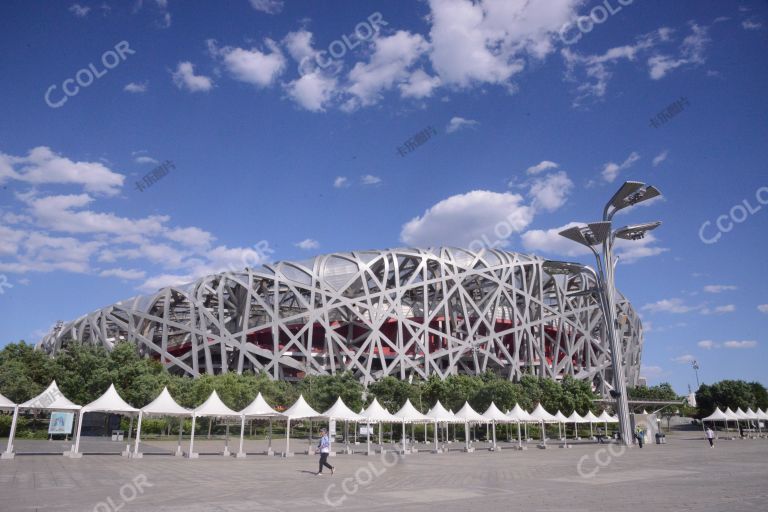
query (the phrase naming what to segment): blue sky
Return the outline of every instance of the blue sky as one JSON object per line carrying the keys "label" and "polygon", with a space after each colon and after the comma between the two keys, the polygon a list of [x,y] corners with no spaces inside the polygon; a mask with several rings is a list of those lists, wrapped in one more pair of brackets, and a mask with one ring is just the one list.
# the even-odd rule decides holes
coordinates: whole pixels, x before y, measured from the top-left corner
{"label": "blue sky", "polygon": [[[82,2],[7,1],[0,6],[0,248],[0,345],[23,339],[34,342],[58,320],[69,320],[115,301],[208,273],[271,259],[303,259],[318,253],[411,245],[472,245],[484,240],[510,250],[591,263],[590,258],[555,233],[571,222],[597,221],[606,200],[627,178],[653,183],[663,191],[664,199],[617,216],[617,224],[662,220],[664,226],[643,240],[622,246],[617,283],[639,311],[647,328],[643,372],[651,383],[670,380],[680,393],[696,381],[689,360],[698,359],[703,382],[735,377],[766,382],[768,302],[764,269],[768,220],[768,105],[767,101],[768,8],[764,2],[573,1],[436,0],[411,2],[266,0]],[[135,184],[167,160],[174,164],[152,186]],[[407,141],[424,130],[430,137],[406,150]],[[657,115],[678,102],[674,112],[662,121]]]}

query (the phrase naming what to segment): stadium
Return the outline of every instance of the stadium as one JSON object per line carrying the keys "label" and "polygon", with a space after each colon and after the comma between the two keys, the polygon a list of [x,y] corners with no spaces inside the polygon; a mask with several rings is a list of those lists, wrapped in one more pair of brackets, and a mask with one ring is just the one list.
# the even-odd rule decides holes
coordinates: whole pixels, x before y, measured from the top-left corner
{"label": "stadium", "polygon": [[[559,380],[568,375],[591,382],[596,392],[607,395],[612,388],[613,378],[609,346],[598,299],[587,291],[596,287],[591,273],[548,274],[546,259],[502,250],[428,249],[404,248],[319,255],[307,261],[283,261],[253,269],[209,275],[191,284],[164,288],[150,296],[139,296],[106,307],[57,326],[39,342],[37,347],[53,355],[74,341],[110,347],[120,340],[135,342],[143,355],[160,360],[171,372],[196,377],[203,373],[262,372],[275,379],[295,380],[307,376],[351,372],[366,385],[388,375],[403,379],[493,372],[515,381],[527,373]],[[643,336],[641,322],[628,301],[619,295],[619,332],[628,386],[638,383]]]}

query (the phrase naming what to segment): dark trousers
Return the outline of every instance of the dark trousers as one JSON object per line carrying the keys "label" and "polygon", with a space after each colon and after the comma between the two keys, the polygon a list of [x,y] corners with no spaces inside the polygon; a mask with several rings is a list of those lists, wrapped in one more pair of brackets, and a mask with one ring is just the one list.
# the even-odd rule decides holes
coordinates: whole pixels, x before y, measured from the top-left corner
{"label": "dark trousers", "polygon": [[708,439],[710,446],[713,446],[713,440],[712,438],[708,438]]}
{"label": "dark trousers", "polygon": [[330,469],[333,469],[333,465],[332,467],[327,461],[329,454],[327,453],[322,453],[320,454],[319,467],[319,473],[323,473],[322,472],[324,466]]}

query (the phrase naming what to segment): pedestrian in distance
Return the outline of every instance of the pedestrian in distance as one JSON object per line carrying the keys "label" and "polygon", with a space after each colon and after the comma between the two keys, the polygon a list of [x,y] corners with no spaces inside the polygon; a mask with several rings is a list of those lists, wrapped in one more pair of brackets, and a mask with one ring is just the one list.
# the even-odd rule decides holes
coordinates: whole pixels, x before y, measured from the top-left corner
{"label": "pedestrian in distance", "polygon": [[602,427],[598,427],[597,430],[597,436],[598,444],[604,444],[603,436],[604,438],[604,436]]}
{"label": "pedestrian in distance", "polygon": [[714,446],[714,439],[715,435],[713,430],[711,428],[707,428],[706,433],[706,437],[708,441],[711,448],[715,447]]}
{"label": "pedestrian in distance", "polygon": [[326,428],[321,428],[321,437],[318,446],[319,451],[320,455],[318,476],[322,475],[323,469],[325,467],[329,468],[332,476],[334,472],[334,467],[327,462],[328,457],[330,452],[330,443]]}
{"label": "pedestrian in distance", "polygon": [[638,427],[636,432],[636,436],[638,443],[638,444],[641,449],[643,448],[645,432],[640,428]]}

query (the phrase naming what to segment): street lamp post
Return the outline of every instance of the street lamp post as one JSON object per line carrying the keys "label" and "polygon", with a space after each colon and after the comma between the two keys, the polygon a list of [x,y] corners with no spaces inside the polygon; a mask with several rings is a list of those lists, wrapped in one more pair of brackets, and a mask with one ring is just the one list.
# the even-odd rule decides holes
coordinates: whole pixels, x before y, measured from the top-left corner
{"label": "street lamp post", "polygon": [[697,384],[697,389],[700,388],[700,384],[698,375],[699,365],[697,360],[693,360],[695,361],[692,361],[692,366],[695,372]]}
{"label": "street lamp post", "polygon": [[[620,210],[661,195],[659,190],[640,182],[627,181],[618,190],[604,208],[602,222],[596,222],[580,227],[572,227],[561,232],[560,235],[589,248],[595,257],[597,265],[597,272],[592,271],[598,284],[599,298],[606,324],[606,329],[611,352],[614,380],[614,388],[610,393],[616,400],[616,406],[623,445],[630,445],[632,437],[626,388],[626,380],[622,349],[618,334],[618,317],[616,307],[615,266],[617,260],[613,254],[615,239],[635,240],[643,238],[647,232],[659,226],[660,222],[632,225],[612,231],[612,217]],[[602,246],[602,254],[597,253],[596,246]]]}

